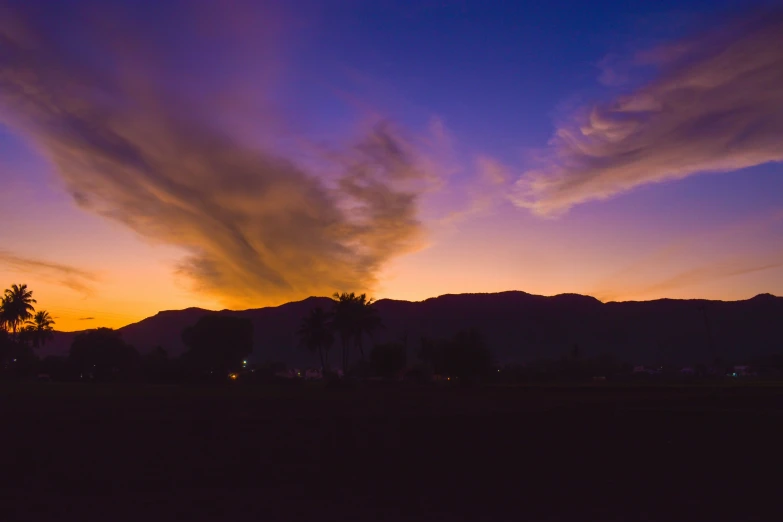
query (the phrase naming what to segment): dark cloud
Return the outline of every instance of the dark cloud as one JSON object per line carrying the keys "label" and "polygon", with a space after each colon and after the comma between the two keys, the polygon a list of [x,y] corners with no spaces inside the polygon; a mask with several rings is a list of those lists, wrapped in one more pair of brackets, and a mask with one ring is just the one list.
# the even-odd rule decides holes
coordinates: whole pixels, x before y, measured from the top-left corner
{"label": "dark cloud", "polygon": [[96,275],[90,272],[67,265],[49,261],[19,256],[0,249],[0,265],[19,272],[36,274],[45,279],[59,284],[82,294],[89,295],[93,293],[94,285],[97,281]]}
{"label": "dark cloud", "polygon": [[[162,57],[166,47],[155,47],[152,54],[143,51],[157,42],[143,26],[107,23],[108,17],[61,16],[54,31],[24,10],[12,10],[6,5],[4,13],[13,15],[14,21],[0,22],[0,106],[7,122],[28,135],[53,162],[79,206],[125,224],[148,239],[181,247],[190,253],[178,269],[202,290],[221,297],[227,304],[246,305],[344,290],[370,289],[381,266],[392,257],[416,248],[422,236],[417,216],[418,183],[430,176],[415,146],[388,124],[377,124],[353,144],[319,158],[321,169],[304,168],[293,161],[233,135],[212,98],[190,84],[190,76],[174,74]],[[108,27],[122,32],[116,40],[104,38]],[[213,80],[210,70],[200,69],[205,84]],[[199,58],[191,56],[186,67],[198,69]],[[227,77],[221,99],[231,90],[231,79]],[[97,27],[80,20],[101,20]]]}
{"label": "dark cloud", "polygon": [[636,64],[661,68],[656,80],[608,103],[593,106],[557,130],[542,166],[525,174],[516,184],[515,203],[542,215],[558,214],[581,202],[607,198],[643,184],[679,179],[703,172],[732,170],[783,160],[783,14],[776,10],[722,25],[720,30],[691,40],[673,43],[636,56]]}
{"label": "dark cloud", "polygon": [[76,320],[83,321],[91,321],[96,319],[93,317],[81,317]]}

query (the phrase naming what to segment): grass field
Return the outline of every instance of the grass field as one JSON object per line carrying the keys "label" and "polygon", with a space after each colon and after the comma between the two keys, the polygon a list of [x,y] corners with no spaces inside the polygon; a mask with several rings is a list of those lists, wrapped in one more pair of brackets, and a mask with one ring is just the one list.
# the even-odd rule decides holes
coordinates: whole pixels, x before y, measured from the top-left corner
{"label": "grass field", "polygon": [[783,388],[775,385],[621,386],[482,388],[366,388],[337,391],[318,386],[206,388],[35,383],[0,384],[0,441],[3,447],[1,520],[540,520],[781,520],[779,493],[783,460]]}

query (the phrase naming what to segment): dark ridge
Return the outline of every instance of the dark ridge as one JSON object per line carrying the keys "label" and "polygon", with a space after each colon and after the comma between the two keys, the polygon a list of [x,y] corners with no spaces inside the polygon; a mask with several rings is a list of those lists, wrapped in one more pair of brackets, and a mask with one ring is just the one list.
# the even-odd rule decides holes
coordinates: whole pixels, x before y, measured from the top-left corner
{"label": "dark ridge", "polygon": [[757,295],[750,299],[750,301],[771,301],[779,299],[783,299],[783,298],[774,295],[769,293],[763,293]]}
{"label": "dark ridge", "polygon": [[[484,335],[498,362],[516,361],[523,362],[541,358],[559,359],[577,345],[584,356],[610,354],[624,362],[645,364],[712,362],[717,358],[736,360],[783,352],[783,299],[766,293],[741,301],[720,301],[661,299],[652,301],[603,303],[591,296],[564,294],[548,297],[517,291],[493,293],[448,294],[418,302],[382,299],[375,303],[385,327],[373,338],[377,343],[407,338],[412,358],[422,336],[446,337],[461,329],[475,328]],[[161,345],[172,357],[184,352],[180,332],[206,314],[218,313],[250,318],[253,322],[256,337],[252,361],[280,361],[290,365],[306,366],[316,364],[311,355],[300,348],[296,335],[301,319],[314,307],[330,308],[332,301],[329,297],[313,297],[277,306],[237,311],[225,310],[217,312],[196,308],[165,311],[120,329],[124,338],[143,353]],[[54,341],[38,354],[66,354],[76,333],[57,332]]]}

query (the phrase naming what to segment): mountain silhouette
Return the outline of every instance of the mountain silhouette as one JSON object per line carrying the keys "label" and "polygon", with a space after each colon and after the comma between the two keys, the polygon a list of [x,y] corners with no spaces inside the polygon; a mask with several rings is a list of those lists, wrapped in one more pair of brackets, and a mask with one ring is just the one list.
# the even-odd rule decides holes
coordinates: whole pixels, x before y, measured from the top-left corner
{"label": "mountain silhouette", "polygon": [[[717,358],[739,362],[757,356],[783,352],[783,298],[765,294],[743,301],[677,300],[671,299],[637,302],[602,302],[592,297],[575,294],[565,294],[547,297],[516,291],[498,293],[445,295],[418,302],[383,299],[375,303],[385,327],[376,333],[374,340],[380,342],[407,340],[409,352],[414,353],[422,336],[447,337],[462,329],[476,328],[484,335],[497,363],[521,363],[540,358],[556,359],[567,353],[576,345],[584,356],[611,354],[621,361],[640,364],[676,364],[709,363]],[[255,362],[277,361],[296,366],[316,366],[313,355],[300,347],[296,332],[303,317],[314,307],[331,308],[330,298],[311,297],[305,300],[274,307],[236,311],[225,310],[216,312],[195,308],[164,312],[119,329],[125,340],[144,353],[160,345],[173,357],[185,351],[180,332],[206,314],[215,313],[248,318],[253,321],[255,332],[254,351],[250,359]],[[76,332],[57,332],[42,354],[66,354]],[[331,361],[336,361],[336,347]]]}

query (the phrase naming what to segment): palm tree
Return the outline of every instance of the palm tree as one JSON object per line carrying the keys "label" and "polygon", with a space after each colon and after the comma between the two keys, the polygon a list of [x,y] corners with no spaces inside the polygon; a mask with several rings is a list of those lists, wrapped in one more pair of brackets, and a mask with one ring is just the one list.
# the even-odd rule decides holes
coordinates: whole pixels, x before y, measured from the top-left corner
{"label": "palm tree", "polygon": [[28,321],[26,328],[28,328],[31,333],[32,341],[35,348],[42,346],[53,337],[53,326],[55,323],[47,310],[41,310],[36,312],[32,321]]}
{"label": "palm tree", "polygon": [[333,296],[334,302],[332,328],[339,334],[341,343],[342,353],[341,352],[343,374],[347,374],[349,355],[350,343],[354,336],[355,326],[355,306],[356,296],[353,292],[349,294],[345,292],[341,294],[336,292]]}
{"label": "palm tree", "polygon": [[11,328],[14,339],[18,340],[18,331],[20,326],[26,321],[32,318],[35,310],[33,304],[37,302],[32,296],[32,291],[28,290],[26,284],[17,285],[13,284],[10,289],[6,289],[4,295],[2,302],[2,319],[5,325]]}
{"label": "palm tree", "polygon": [[353,293],[344,293],[334,293],[333,298],[335,300],[333,316],[333,329],[339,333],[342,346],[342,359],[343,373],[347,372],[351,345],[358,347],[362,360],[364,360],[364,355],[362,340],[365,334],[370,334],[382,326],[376,309],[372,306],[375,300],[367,298],[366,294],[357,295]]}
{"label": "palm tree", "polygon": [[362,341],[365,334],[369,335],[372,338],[373,333],[382,327],[382,323],[376,308],[373,305],[375,301],[371,298],[368,299],[364,293],[356,298],[354,305],[356,306],[355,315],[356,325],[355,323],[354,341],[359,350],[362,361],[365,358]]}
{"label": "palm tree", "polygon": [[3,295],[0,299],[0,331],[7,332],[9,327],[7,319],[8,313],[6,310],[6,300]]}
{"label": "palm tree", "polygon": [[318,307],[310,311],[309,315],[303,319],[299,330],[300,342],[311,351],[318,352],[321,364],[322,370],[326,372],[328,361],[328,353],[333,343],[334,339],[330,322],[330,314],[326,313],[322,308]]}

